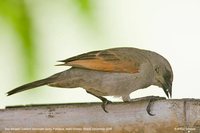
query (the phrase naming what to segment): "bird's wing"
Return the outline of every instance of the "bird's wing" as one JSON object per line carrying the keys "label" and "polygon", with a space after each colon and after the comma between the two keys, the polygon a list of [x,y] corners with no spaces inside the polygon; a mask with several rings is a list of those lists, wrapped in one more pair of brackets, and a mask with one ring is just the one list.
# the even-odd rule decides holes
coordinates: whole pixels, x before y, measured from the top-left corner
{"label": "bird's wing", "polygon": [[70,66],[75,67],[88,69],[100,71],[113,72],[131,73],[135,73],[139,72],[139,68],[138,63],[133,59],[130,63],[130,59],[125,58],[117,53],[118,52],[106,50],[101,50],[103,51],[96,51],[90,52],[76,56],[69,58],[65,60],[57,61],[59,62],[63,62],[63,64],[56,65],[59,66]]}

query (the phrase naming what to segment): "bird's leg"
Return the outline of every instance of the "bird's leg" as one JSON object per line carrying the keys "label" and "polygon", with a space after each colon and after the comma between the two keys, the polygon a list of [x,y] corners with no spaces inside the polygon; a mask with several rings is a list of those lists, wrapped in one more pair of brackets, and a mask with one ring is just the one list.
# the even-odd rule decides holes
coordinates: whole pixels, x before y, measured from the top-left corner
{"label": "bird's leg", "polygon": [[148,104],[146,108],[147,113],[151,116],[154,116],[156,114],[152,114],[151,111],[151,107],[153,103],[154,102],[158,100],[165,100],[166,98],[165,97],[153,96],[146,96],[148,97],[144,97],[135,99],[131,99],[131,101],[135,101],[144,100],[149,100]]}
{"label": "bird's leg", "polygon": [[129,95],[125,95],[127,96],[122,96],[122,100],[125,102],[130,102],[131,100]]}
{"label": "bird's leg", "polygon": [[101,96],[98,96],[88,91],[85,91],[88,93],[98,98],[103,102],[101,106],[103,110],[107,113],[109,112],[105,109],[105,107],[108,103],[112,103],[112,102]]}

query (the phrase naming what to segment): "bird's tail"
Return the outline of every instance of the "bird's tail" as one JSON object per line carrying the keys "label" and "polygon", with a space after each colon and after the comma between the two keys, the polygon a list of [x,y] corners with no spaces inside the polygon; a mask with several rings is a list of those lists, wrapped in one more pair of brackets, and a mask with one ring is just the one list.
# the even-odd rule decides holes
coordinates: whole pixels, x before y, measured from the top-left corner
{"label": "bird's tail", "polygon": [[51,77],[47,78],[35,81],[24,85],[18,87],[8,92],[7,91],[7,96],[13,95],[13,94],[27,90],[38,87],[49,84],[55,82],[56,78],[54,77]]}

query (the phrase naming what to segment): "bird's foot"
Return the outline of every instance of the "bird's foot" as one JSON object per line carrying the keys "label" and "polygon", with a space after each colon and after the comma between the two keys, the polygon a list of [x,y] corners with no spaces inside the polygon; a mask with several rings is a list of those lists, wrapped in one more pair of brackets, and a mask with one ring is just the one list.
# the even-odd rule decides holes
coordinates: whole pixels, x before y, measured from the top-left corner
{"label": "bird's foot", "polygon": [[158,100],[165,100],[166,98],[165,97],[153,96],[149,96],[149,102],[146,108],[147,113],[151,116],[155,116],[155,114],[152,114],[151,111],[151,107],[154,102]]}
{"label": "bird's foot", "polygon": [[101,96],[99,96],[95,94],[91,93],[93,92],[87,91],[86,92],[98,98],[102,101],[102,105],[101,106],[103,110],[107,113],[109,112],[105,109],[107,104],[112,103],[112,102]]}
{"label": "bird's foot", "polygon": [[113,103],[105,98],[101,100],[103,101],[101,102],[103,102],[101,106],[103,110],[107,113],[109,112],[106,110],[106,105],[110,103]]}
{"label": "bird's foot", "polygon": [[144,97],[133,99],[130,100],[135,102],[136,101],[145,100],[149,100],[148,104],[146,108],[147,113],[151,116],[154,116],[156,114],[152,114],[151,111],[151,106],[154,104],[152,103],[158,100],[165,100],[166,98],[165,97],[153,96],[146,96],[148,97]]}

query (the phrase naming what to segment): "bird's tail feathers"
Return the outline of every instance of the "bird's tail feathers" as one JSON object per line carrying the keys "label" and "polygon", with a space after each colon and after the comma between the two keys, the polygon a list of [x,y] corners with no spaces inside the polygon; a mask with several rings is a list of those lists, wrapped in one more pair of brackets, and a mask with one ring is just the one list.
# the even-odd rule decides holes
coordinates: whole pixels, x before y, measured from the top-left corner
{"label": "bird's tail feathers", "polygon": [[47,78],[35,81],[24,85],[18,87],[8,92],[7,91],[7,96],[13,95],[13,94],[27,90],[38,87],[49,84],[55,81],[57,79],[54,77],[51,77]]}

